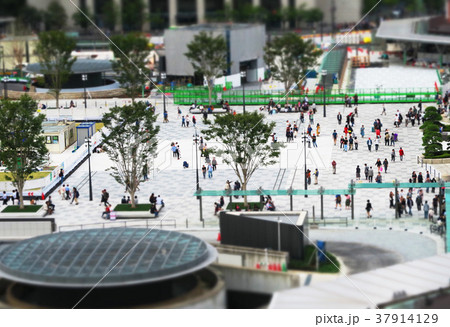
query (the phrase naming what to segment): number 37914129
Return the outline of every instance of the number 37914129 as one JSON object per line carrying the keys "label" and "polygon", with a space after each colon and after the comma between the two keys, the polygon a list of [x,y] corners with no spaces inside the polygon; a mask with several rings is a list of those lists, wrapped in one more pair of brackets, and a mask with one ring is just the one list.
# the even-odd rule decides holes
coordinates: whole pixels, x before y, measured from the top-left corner
{"label": "number 37914129", "polygon": [[438,314],[376,314],[376,323],[397,323],[406,324],[410,323],[419,324],[423,323],[424,324],[434,324],[438,322]]}

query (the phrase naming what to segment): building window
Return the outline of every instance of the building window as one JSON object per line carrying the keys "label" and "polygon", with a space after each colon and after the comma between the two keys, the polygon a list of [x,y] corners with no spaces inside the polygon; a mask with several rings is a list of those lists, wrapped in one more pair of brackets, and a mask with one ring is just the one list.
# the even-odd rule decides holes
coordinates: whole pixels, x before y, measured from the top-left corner
{"label": "building window", "polygon": [[46,136],[46,144],[52,144],[52,137],[50,136]]}
{"label": "building window", "polygon": [[52,144],[58,144],[59,142],[59,137],[57,136],[53,136],[52,139]]}

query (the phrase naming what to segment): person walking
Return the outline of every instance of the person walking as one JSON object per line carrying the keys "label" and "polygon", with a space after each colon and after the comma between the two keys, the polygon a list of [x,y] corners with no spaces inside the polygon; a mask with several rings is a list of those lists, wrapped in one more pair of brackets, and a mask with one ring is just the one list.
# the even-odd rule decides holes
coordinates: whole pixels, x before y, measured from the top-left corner
{"label": "person walking", "polygon": [[425,201],[424,206],[423,204],[424,215],[424,219],[428,219],[429,211],[430,208],[428,202],[429,201]]}
{"label": "person walking", "polygon": [[395,156],[395,151],[396,150],[392,149],[391,156],[391,161],[394,162],[395,162],[395,158],[396,154]]}
{"label": "person walking", "polygon": [[316,185],[318,184],[318,180],[319,172],[317,168],[316,167],[314,174],[315,180],[314,184]]}
{"label": "person walking", "polygon": [[336,146],[337,138],[338,135],[335,129],[333,133],[332,132],[332,137],[334,142],[334,146]]}
{"label": "person walking", "polygon": [[422,202],[422,195],[419,193],[416,198],[416,200],[417,210],[419,211],[421,210]]}
{"label": "person walking", "polygon": [[386,174],[387,172],[388,166],[388,162],[386,157],[383,162],[384,170]]}
{"label": "person walking", "polygon": [[65,197],[66,200],[70,200],[71,194],[69,184],[66,184],[65,191],[66,196]]}
{"label": "person walking", "polygon": [[61,198],[61,200],[65,200],[65,184],[62,184],[58,192],[60,194]]}
{"label": "person walking", "polygon": [[336,174],[336,168],[337,164],[335,160],[333,160],[332,163],[332,168],[333,174]]}
{"label": "person walking", "polygon": [[377,136],[374,142],[375,142],[375,151],[377,152],[379,148],[379,137]]}
{"label": "person walking", "polygon": [[76,205],[80,204],[78,202],[79,194],[78,189],[77,191],[76,187],[73,187],[72,194],[72,200],[70,204],[72,204],[74,201]]}
{"label": "person walking", "polygon": [[378,158],[375,164],[377,167],[377,171],[380,172],[381,170],[382,163],[380,159]]}
{"label": "person walking", "polygon": [[367,141],[368,150],[371,152],[371,147],[373,142],[372,141],[370,137],[369,138]]}
{"label": "person walking", "polygon": [[208,169],[208,177],[210,180],[213,176],[213,168],[211,164],[209,164]]}
{"label": "person walking", "polygon": [[368,198],[365,209],[367,213],[367,218],[372,218],[371,212],[373,209],[372,205],[369,199]]}
{"label": "person walking", "polygon": [[367,164],[364,164],[365,167],[364,168],[365,179],[368,180],[369,170],[369,166],[368,168]]}
{"label": "person walking", "polygon": [[335,208],[336,210],[339,205],[340,209],[341,210],[342,210],[341,201],[341,195],[339,194],[338,193],[335,197]]}
{"label": "person walking", "polygon": [[167,123],[169,122],[168,117],[168,113],[166,109],[163,114],[163,123]]}
{"label": "person walking", "polygon": [[341,125],[342,120],[342,116],[340,112],[338,112],[337,118],[339,126],[340,125]]}
{"label": "person walking", "polygon": [[359,165],[357,165],[356,170],[356,180],[360,180],[360,176],[361,170]]}
{"label": "person walking", "polygon": [[185,119],[186,121],[186,127],[189,127],[190,119],[188,115],[187,114]]}
{"label": "person walking", "polygon": [[372,167],[370,166],[368,173],[368,178],[370,183],[372,183],[373,179],[374,172],[373,171]]}
{"label": "person walking", "polygon": [[408,213],[411,217],[412,215],[412,208],[413,204],[414,204],[412,199],[411,196],[408,196],[406,202],[408,209]]}
{"label": "person walking", "polygon": [[61,167],[59,174],[61,184],[63,183],[64,179],[64,171]]}
{"label": "person walking", "polygon": [[400,147],[399,152],[400,160],[403,161],[404,153],[404,149],[403,151],[402,147]]}
{"label": "person walking", "polygon": [[360,129],[360,133],[362,138],[364,138],[365,134],[365,128],[363,124]]}
{"label": "person walking", "polygon": [[206,177],[206,168],[204,164],[202,167],[202,172],[204,180]]}
{"label": "person walking", "polygon": [[217,161],[215,157],[213,157],[212,162],[211,161],[213,168],[214,172],[217,168]]}
{"label": "person walking", "polygon": [[184,114],[181,119],[181,127],[186,127],[186,122],[185,124],[186,120]]}

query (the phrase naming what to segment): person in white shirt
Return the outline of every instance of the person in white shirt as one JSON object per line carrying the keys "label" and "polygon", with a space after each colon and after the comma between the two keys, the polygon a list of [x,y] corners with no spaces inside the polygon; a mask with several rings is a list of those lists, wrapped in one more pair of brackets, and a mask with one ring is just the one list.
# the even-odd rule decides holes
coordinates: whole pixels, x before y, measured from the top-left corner
{"label": "person in white shirt", "polygon": [[161,208],[165,206],[164,202],[160,195],[159,194],[156,200],[156,204],[161,207]]}

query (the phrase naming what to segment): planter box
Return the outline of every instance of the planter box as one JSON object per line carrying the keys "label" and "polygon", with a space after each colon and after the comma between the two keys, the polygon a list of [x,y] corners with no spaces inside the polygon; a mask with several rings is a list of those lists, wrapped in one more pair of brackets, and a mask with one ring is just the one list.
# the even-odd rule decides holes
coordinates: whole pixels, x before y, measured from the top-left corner
{"label": "planter box", "polygon": [[44,206],[43,205],[39,206],[36,207],[40,207],[38,211],[34,212],[3,212],[7,206],[2,209],[2,212],[0,212],[0,218],[41,218],[45,216],[46,215],[46,211]]}
{"label": "planter box", "polygon": [[[114,217],[115,214],[115,219],[145,219],[156,218],[154,214],[150,213],[149,209],[147,209],[148,205],[147,205],[141,210],[136,210],[137,208],[134,210],[127,211],[115,210],[118,205],[112,210],[114,213],[112,216]],[[162,208],[157,206],[158,213],[159,212],[160,212]],[[139,207],[139,203],[137,206]]]}

